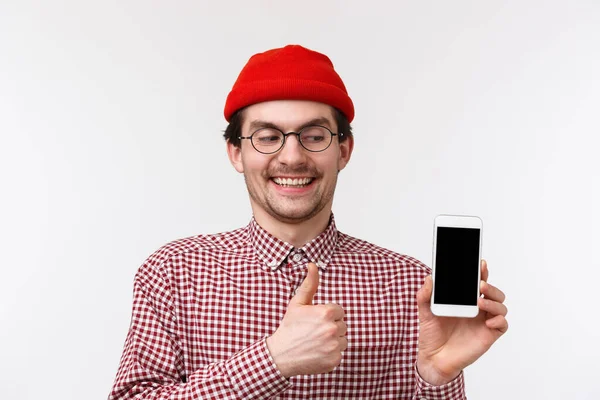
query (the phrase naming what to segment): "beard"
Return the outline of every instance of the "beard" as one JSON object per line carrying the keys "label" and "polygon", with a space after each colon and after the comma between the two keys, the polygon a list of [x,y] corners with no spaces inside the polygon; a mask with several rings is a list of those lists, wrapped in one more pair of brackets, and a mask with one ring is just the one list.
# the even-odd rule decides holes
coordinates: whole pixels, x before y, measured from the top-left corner
{"label": "beard", "polygon": [[[277,195],[273,190],[261,190],[259,185],[254,183],[248,175],[244,172],[244,178],[249,195],[253,201],[273,218],[284,223],[295,224],[309,220],[318,214],[329,204],[331,204],[337,182],[337,173],[330,187],[316,186],[310,196],[311,197],[293,198]],[[314,168],[305,167],[299,168],[280,167],[276,169],[270,169],[261,175],[261,178],[269,181],[273,176],[288,175],[296,176],[300,175],[313,177],[314,179],[318,180],[317,184],[322,182],[322,174]]]}

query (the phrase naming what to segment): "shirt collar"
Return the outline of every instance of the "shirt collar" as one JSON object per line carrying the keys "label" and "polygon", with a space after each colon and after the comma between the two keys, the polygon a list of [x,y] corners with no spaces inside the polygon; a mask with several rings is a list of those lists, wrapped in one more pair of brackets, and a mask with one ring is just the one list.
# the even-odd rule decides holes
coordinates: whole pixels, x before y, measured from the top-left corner
{"label": "shirt collar", "polygon": [[[251,244],[261,264],[261,268],[274,270],[278,268],[289,254],[294,250],[294,246],[275,237],[261,227],[253,217],[248,226],[249,238]],[[330,262],[337,242],[338,234],[333,214],[332,213],[329,224],[323,232],[300,248],[306,255],[308,259],[316,264],[321,270],[325,271]]]}

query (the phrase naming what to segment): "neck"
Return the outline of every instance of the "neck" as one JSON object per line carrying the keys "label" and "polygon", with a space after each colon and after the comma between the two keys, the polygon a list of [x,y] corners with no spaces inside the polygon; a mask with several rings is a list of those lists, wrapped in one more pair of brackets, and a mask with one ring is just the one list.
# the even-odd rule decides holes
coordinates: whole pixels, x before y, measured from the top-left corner
{"label": "neck", "polygon": [[299,222],[287,221],[282,221],[272,216],[259,207],[253,207],[254,217],[257,223],[264,229],[272,235],[281,240],[291,244],[296,248],[300,248],[323,232],[328,226],[331,214],[331,206],[326,207],[309,220]]}

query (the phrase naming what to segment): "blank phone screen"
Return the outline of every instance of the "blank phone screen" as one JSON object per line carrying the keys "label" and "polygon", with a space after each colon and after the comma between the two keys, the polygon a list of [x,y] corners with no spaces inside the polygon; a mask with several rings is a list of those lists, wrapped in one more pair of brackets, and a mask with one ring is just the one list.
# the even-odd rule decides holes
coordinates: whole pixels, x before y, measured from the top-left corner
{"label": "blank phone screen", "polygon": [[477,306],[477,296],[479,259],[480,229],[470,228],[437,227],[437,243],[435,267],[434,302],[437,304]]}

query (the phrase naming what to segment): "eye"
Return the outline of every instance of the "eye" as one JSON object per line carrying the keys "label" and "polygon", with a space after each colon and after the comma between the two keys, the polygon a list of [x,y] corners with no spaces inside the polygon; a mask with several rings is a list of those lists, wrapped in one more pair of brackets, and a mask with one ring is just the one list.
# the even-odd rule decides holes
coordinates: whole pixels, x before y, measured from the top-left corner
{"label": "eye", "polygon": [[318,143],[324,141],[329,134],[329,133],[325,128],[314,126],[316,127],[308,127],[303,130],[301,136],[302,141],[307,144],[310,143]]}
{"label": "eye", "polygon": [[278,144],[281,142],[283,135],[278,131],[270,128],[266,128],[255,132],[253,135],[253,139],[256,144],[265,145],[271,145]]}

